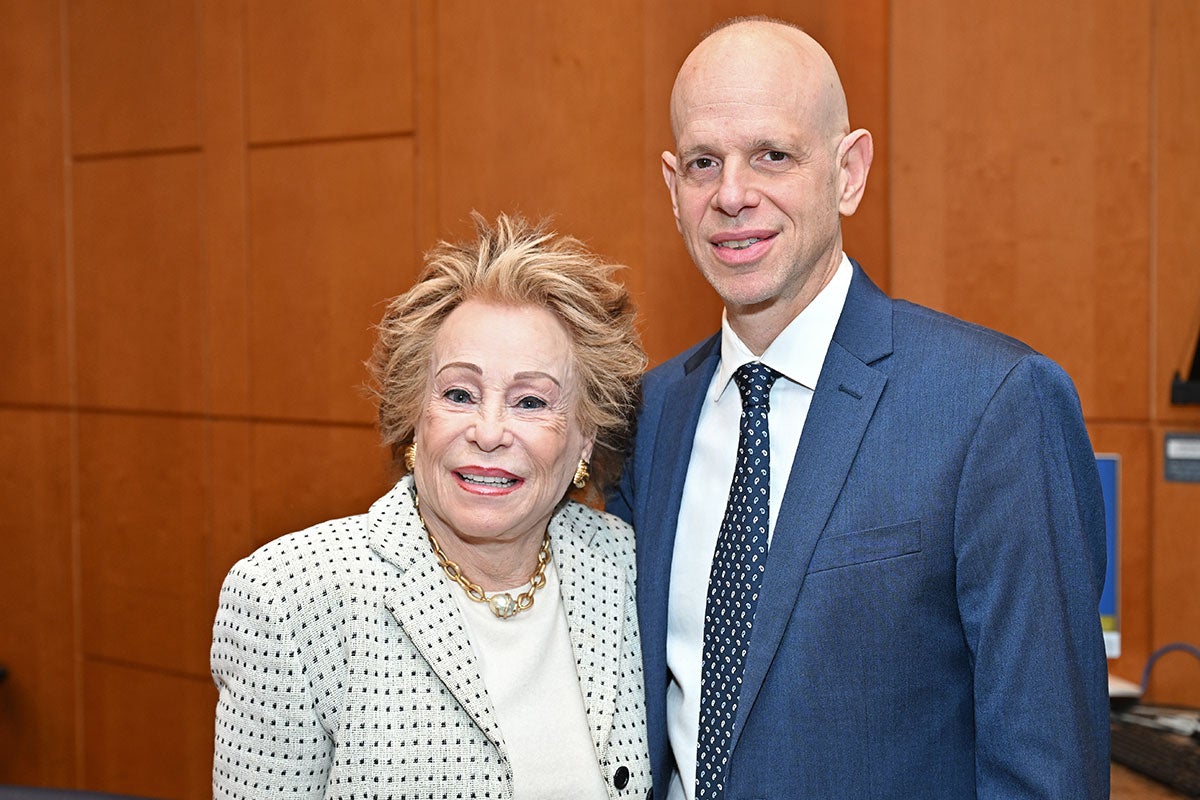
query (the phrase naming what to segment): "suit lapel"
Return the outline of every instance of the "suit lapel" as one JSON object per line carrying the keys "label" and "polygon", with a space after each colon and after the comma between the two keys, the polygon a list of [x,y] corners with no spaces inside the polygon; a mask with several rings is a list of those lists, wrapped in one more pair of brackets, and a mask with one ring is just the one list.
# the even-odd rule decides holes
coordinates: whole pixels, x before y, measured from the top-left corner
{"label": "suit lapel", "polygon": [[698,419],[719,355],[719,333],[699,348],[694,356],[686,362],[681,375],[663,390],[664,397],[649,472],[649,484],[642,497],[654,500],[654,506],[642,501],[634,521],[637,538],[637,560],[639,580],[638,611],[646,663],[646,693],[651,703],[664,704],[667,689],[666,644],[670,570],[682,495]]}
{"label": "suit lapel", "polygon": [[891,302],[855,264],[855,273],[843,312],[828,351],[799,443],[773,534],[745,669],[731,748],[735,746],[783,636],[787,624],[797,603],[811,557],[844,485],[886,383],[886,374],[869,365],[892,353]]}
{"label": "suit lapel", "polygon": [[[617,565],[589,546],[577,524],[575,514],[569,510],[555,517],[550,528],[555,565],[558,571],[561,595],[589,728],[597,754],[603,761],[615,714],[625,620],[625,602],[630,590],[625,575]],[[612,587],[609,591],[596,591],[597,586]]]}
{"label": "suit lapel", "polygon": [[[434,673],[481,730],[505,754],[502,735],[476,660],[462,614],[452,593],[452,587],[425,541],[424,528],[411,501],[411,478],[407,477],[371,508],[369,537],[372,548],[402,572],[395,586],[384,595],[383,602]],[[458,642],[462,646],[450,647],[447,642]]]}

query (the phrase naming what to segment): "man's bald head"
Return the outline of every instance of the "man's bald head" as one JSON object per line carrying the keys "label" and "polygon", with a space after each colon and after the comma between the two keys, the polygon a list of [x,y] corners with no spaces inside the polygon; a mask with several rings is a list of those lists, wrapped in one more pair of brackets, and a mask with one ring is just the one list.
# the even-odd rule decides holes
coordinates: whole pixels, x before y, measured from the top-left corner
{"label": "man's bald head", "polygon": [[679,71],[671,98],[671,119],[676,151],[662,153],[662,166],[678,227],[694,262],[724,300],[730,327],[757,354],[825,287],[842,262],[841,216],[853,215],[861,199],[874,150],[869,131],[850,131],[845,96],[831,58],[815,40],[794,26],[765,18],[737,19],[715,30],[696,46]]}
{"label": "man's bald head", "polygon": [[846,99],[836,68],[825,49],[803,30],[789,23],[765,18],[739,18],[728,22],[713,30],[694,48],[681,67],[674,83],[670,105],[672,132],[678,142],[683,116],[688,108],[705,103],[708,93],[744,82],[748,89],[767,87],[789,92],[798,112],[807,115],[809,124],[833,137],[842,137],[850,131]]}

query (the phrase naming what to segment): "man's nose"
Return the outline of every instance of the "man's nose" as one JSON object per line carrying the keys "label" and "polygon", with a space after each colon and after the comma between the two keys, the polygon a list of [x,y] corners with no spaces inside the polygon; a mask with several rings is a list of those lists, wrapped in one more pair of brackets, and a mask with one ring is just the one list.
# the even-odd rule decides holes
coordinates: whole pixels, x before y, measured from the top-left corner
{"label": "man's nose", "polygon": [[723,167],[719,186],[713,198],[713,206],[727,215],[736,216],[747,208],[756,206],[760,198],[759,191],[756,185],[756,176],[751,166],[727,161]]}

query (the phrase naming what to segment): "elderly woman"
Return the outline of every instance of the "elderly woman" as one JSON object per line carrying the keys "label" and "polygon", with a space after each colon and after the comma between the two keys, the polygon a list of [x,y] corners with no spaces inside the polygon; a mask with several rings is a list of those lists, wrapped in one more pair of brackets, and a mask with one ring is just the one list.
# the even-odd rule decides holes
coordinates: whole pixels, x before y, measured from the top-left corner
{"label": "elderly woman", "polygon": [[210,661],[218,689],[213,795],[238,798],[643,798],[649,787],[631,530],[615,518],[567,498],[588,485],[601,492],[615,477],[630,439],[632,413],[645,356],[639,347],[627,294],[612,278],[613,269],[572,240],[502,215],[493,228],[477,216],[478,240],[464,245],[441,244],[431,252],[416,286],[390,303],[371,365],[379,400],[382,435],[407,474],[365,514],[320,524],[269,543],[235,566],[224,581]]}

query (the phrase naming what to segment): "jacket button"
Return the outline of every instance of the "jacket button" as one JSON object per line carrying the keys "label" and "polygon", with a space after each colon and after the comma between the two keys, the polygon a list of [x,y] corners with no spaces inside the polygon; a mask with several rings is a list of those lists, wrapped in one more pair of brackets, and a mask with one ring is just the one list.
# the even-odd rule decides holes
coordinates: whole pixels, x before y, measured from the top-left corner
{"label": "jacket button", "polygon": [[625,766],[619,766],[615,772],[613,778],[613,782],[616,789],[622,790],[627,786],[630,774],[628,768]]}

